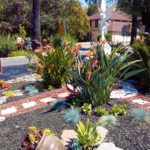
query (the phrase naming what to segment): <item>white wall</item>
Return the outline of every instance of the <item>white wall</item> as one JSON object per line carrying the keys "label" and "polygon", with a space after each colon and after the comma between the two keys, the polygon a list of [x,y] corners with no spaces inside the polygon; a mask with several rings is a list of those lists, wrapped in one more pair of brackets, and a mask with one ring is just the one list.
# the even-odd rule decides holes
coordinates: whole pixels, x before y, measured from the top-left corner
{"label": "white wall", "polygon": [[131,37],[129,36],[124,36],[117,34],[112,34],[112,42],[117,43],[123,43],[125,45],[129,45],[130,43]]}

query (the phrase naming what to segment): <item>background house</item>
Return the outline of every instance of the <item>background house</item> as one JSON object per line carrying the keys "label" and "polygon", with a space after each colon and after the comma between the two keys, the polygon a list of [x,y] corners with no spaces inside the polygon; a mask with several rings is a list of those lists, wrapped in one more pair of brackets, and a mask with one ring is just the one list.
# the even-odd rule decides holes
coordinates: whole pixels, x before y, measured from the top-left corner
{"label": "background house", "polygon": [[[114,10],[110,10],[109,19],[108,17],[106,28],[106,32],[108,32],[111,36],[111,41],[115,43],[117,43],[121,42],[125,44],[129,44],[130,40],[131,24],[131,20],[132,22],[131,16],[121,11]],[[90,16],[90,31],[88,35],[90,40],[93,41],[97,41],[100,34],[99,22],[101,18],[99,13],[97,13]]]}

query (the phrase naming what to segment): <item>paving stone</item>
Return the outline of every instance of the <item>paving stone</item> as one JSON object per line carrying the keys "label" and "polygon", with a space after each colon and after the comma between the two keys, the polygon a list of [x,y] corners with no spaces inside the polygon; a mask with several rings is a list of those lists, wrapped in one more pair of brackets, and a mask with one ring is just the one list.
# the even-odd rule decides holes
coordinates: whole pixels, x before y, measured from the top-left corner
{"label": "paving stone", "polygon": [[6,102],[7,98],[6,96],[1,96],[0,99],[0,104],[2,104]]}
{"label": "paving stone", "polygon": [[112,143],[103,143],[95,150],[124,150],[122,149],[118,148]]}
{"label": "paving stone", "polygon": [[98,134],[99,132],[100,140],[97,144],[101,144],[104,140],[107,134],[108,134],[108,130],[105,128],[101,126],[97,126],[97,129],[96,127]]}
{"label": "paving stone", "polygon": [[63,92],[65,93],[61,93],[57,95],[59,98],[64,98],[69,96],[71,94],[67,92]]}
{"label": "paving stone", "polygon": [[16,113],[17,111],[16,107],[13,106],[13,107],[8,108],[1,110],[1,114],[4,115],[13,114],[11,113]]}
{"label": "paving stone", "polygon": [[35,101],[30,101],[32,102],[24,103],[21,105],[25,108],[29,108],[33,107],[37,105]]}
{"label": "paving stone", "polygon": [[3,117],[0,117],[0,122],[6,121],[4,120],[7,118]]}
{"label": "paving stone", "polygon": [[56,101],[57,99],[50,97],[46,97],[48,98],[41,99],[40,101],[45,103],[52,102]]}
{"label": "paving stone", "polygon": [[133,99],[132,101],[133,103],[137,103],[141,105],[149,104],[150,102],[140,99]]}
{"label": "paving stone", "polygon": [[68,145],[68,141],[69,142],[73,139],[77,139],[77,136],[75,131],[73,130],[64,130],[61,136],[62,142],[65,144],[63,145]]}

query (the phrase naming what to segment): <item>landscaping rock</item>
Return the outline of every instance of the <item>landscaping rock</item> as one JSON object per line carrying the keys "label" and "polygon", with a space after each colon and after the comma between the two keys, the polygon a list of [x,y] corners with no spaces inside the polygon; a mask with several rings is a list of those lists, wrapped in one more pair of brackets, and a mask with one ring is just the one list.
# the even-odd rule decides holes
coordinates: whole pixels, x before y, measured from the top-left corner
{"label": "landscaping rock", "polygon": [[69,142],[73,139],[77,139],[77,136],[75,131],[73,130],[64,130],[61,136],[62,140],[62,143],[63,141],[64,145],[68,145]]}
{"label": "landscaping rock", "polygon": [[66,149],[61,140],[56,136],[52,135],[53,136],[47,136],[43,138],[41,142],[36,149],[37,150],[66,150]]}
{"label": "landscaping rock", "polygon": [[6,121],[4,120],[7,118],[3,117],[0,117],[0,122]]}
{"label": "landscaping rock", "polygon": [[97,131],[100,137],[100,141],[96,144],[100,145],[104,140],[108,132],[109,131],[105,128],[101,126],[97,126]]}
{"label": "landscaping rock", "polygon": [[122,149],[118,148],[112,143],[103,143],[95,150],[124,150]]}

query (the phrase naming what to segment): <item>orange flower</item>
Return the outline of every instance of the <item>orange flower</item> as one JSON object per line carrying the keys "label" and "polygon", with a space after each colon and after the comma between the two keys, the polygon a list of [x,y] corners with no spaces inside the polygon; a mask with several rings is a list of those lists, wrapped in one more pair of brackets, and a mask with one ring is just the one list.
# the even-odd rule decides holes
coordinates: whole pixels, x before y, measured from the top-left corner
{"label": "orange flower", "polygon": [[106,39],[103,39],[102,42],[102,44],[106,44],[107,43]]}
{"label": "orange flower", "polygon": [[92,73],[91,69],[88,69],[86,73],[86,77],[89,81],[91,76],[92,74]]}
{"label": "orange flower", "polygon": [[90,50],[87,55],[87,57],[92,58],[93,58],[93,51]]}
{"label": "orange flower", "polygon": [[82,47],[82,45],[80,44],[78,44],[78,49],[81,49]]}
{"label": "orange flower", "polygon": [[94,59],[93,62],[93,66],[94,68],[98,66],[99,61],[96,59]]}
{"label": "orange flower", "polygon": [[9,86],[9,84],[4,82],[4,83],[1,84],[1,87],[4,88],[8,88]]}

